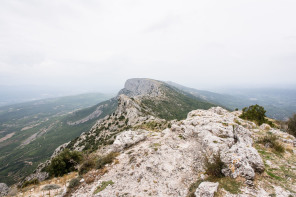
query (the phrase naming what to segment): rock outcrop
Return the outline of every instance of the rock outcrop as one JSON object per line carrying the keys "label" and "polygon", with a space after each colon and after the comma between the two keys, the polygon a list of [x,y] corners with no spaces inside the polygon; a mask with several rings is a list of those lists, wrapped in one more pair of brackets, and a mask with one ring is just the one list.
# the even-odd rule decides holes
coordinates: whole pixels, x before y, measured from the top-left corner
{"label": "rock outcrop", "polygon": [[117,136],[113,144],[114,149],[111,151],[115,152],[118,152],[135,144],[146,139],[147,135],[149,132],[145,130],[138,130],[134,131],[131,130],[123,132],[118,135]]}
{"label": "rock outcrop", "polygon": [[[112,151],[120,151],[121,153],[117,158],[119,163],[109,168],[108,172],[104,175],[92,186],[87,185],[76,192],[73,196],[89,196],[94,192],[95,186],[100,184],[103,181],[107,182],[111,180],[115,183],[109,186],[95,196],[113,196],[126,194],[128,196],[138,195],[143,196],[187,196],[189,185],[204,176],[205,167],[203,162],[205,156],[211,159],[215,154],[220,154],[221,158],[225,164],[224,174],[233,178],[240,176],[252,182],[256,172],[261,173],[264,169],[264,164],[258,152],[252,147],[253,141],[250,131],[235,122],[238,117],[236,112],[231,113],[218,106],[209,110],[196,110],[189,113],[187,119],[176,122],[172,122],[172,126],[159,132],[144,130],[128,130],[118,134],[112,146],[108,147]],[[218,187],[218,183],[210,183],[204,182],[195,193],[201,196],[212,196]],[[252,127],[252,124],[245,121],[246,127]]]}
{"label": "rock outcrop", "polygon": [[203,152],[210,160],[216,155],[220,155],[221,159],[225,164],[225,167],[222,171],[225,176],[230,176],[234,178],[241,176],[245,177],[246,179],[253,180],[255,176],[255,172],[264,172],[264,164],[256,149],[252,147],[253,141],[250,131],[242,126],[235,123],[236,116],[220,107],[216,107],[206,111],[204,110],[196,110],[189,113],[187,119],[179,123],[179,125],[174,124],[172,127],[173,131],[177,132],[185,138],[196,138],[200,143],[203,148]]}
{"label": "rock outcrop", "polygon": [[202,182],[196,190],[194,194],[195,194],[196,197],[214,197],[215,191],[216,193],[218,188],[219,184],[220,183],[206,182]]}
{"label": "rock outcrop", "polygon": [[120,94],[124,94],[130,96],[130,97],[148,95],[152,97],[161,96],[162,94],[160,87],[160,85],[163,83],[155,80],[139,78],[134,78],[126,81],[124,88],[124,89],[119,92],[119,96]]}

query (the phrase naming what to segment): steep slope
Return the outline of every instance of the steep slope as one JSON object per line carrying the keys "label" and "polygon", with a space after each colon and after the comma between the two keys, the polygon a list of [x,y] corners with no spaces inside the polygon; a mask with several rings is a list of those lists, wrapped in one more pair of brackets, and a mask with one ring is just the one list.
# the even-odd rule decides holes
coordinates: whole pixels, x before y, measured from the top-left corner
{"label": "steep slope", "polygon": [[[33,172],[39,163],[44,161],[50,157],[55,149],[62,144],[80,135],[82,132],[87,131],[92,127],[96,120],[114,112],[117,105],[116,99],[106,101],[89,108],[82,110],[77,110],[108,98],[107,96],[100,94],[87,94],[53,99],[49,99],[22,104],[19,104],[7,107],[2,107],[0,112],[1,130],[4,137],[10,134],[14,134],[0,142],[0,180],[8,184],[14,183]],[[68,124],[74,121],[78,124]]]}

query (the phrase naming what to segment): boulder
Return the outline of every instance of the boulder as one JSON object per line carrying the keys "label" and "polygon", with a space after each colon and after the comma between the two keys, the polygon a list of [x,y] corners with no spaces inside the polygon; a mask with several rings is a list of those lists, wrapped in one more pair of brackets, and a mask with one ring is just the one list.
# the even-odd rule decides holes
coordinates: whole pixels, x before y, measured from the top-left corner
{"label": "boulder", "polygon": [[195,196],[198,197],[213,197],[218,188],[219,184],[220,183],[206,182],[202,182],[196,190],[195,192]]}
{"label": "boulder", "polygon": [[194,110],[189,113],[187,119],[183,121],[178,125],[174,124],[171,129],[173,131],[186,138],[195,138],[201,145],[205,156],[208,157],[209,161],[212,161],[214,155],[220,155],[222,161],[224,162],[225,166],[222,172],[225,176],[229,176],[235,178],[239,176],[245,177],[248,180],[253,180],[255,176],[255,171],[260,173],[264,171],[264,163],[256,149],[252,147],[253,143],[252,134],[250,130],[241,125],[234,123],[237,117],[223,108],[215,107],[208,110]]}
{"label": "boulder", "polygon": [[133,145],[141,141],[146,139],[148,132],[149,131],[143,130],[138,130],[134,131],[130,130],[129,131],[125,131],[116,136],[116,138],[113,144],[113,151],[120,151]]}

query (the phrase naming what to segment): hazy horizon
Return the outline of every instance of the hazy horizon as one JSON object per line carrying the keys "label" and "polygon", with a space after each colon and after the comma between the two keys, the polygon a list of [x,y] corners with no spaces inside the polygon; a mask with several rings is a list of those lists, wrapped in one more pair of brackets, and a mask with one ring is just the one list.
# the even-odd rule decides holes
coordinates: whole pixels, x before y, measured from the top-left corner
{"label": "hazy horizon", "polygon": [[115,93],[123,87],[125,80],[132,78],[149,78],[165,81],[172,81],[185,86],[198,89],[214,91],[220,91],[231,88],[275,88],[296,89],[296,32],[295,13],[296,2],[289,0],[278,1],[274,0],[212,1],[138,1],[132,0],[124,1],[85,1],[79,0],[69,1],[5,0],[0,2],[0,91],[5,88],[34,89],[43,88],[49,91],[56,89],[65,94],[75,94],[87,92]]}

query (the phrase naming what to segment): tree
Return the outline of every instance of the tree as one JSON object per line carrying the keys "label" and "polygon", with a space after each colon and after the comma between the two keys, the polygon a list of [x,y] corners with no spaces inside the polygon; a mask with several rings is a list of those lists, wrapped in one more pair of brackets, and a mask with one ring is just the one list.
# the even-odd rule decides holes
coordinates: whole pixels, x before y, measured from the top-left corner
{"label": "tree", "polygon": [[48,174],[51,176],[61,176],[65,174],[75,170],[75,166],[81,162],[82,160],[82,155],[80,152],[74,151],[70,151],[67,149],[65,149],[65,150],[51,160],[51,164],[47,167],[46,171],[50,173]]}
{"label": "tree", "polygon": [[256,104],[257,105],[252,105],[248,107],[243,108],[242,113],[240,116],[240,118],[252,121],[254,121],[259,125],[266,123],[270,124],[270,123],[265,117],[266,109],[265,111],[264,107],[260,106]]}
{"label": "tree", "polygon": [[292,135],[296,137],[296,114],[293,115],[293,116],[289,118],[288,123],[288,132]]}

